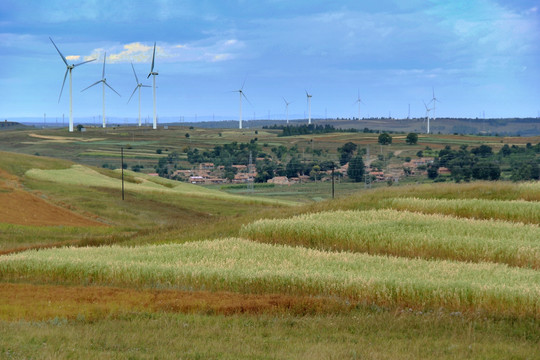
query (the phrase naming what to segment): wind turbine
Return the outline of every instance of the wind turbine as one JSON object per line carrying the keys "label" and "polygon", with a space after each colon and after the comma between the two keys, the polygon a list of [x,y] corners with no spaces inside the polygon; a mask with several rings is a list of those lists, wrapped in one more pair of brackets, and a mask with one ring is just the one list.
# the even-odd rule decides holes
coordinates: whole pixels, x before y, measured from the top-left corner
{"label": "wind turbine", "polygon": [[429,109],[424,100],[423,103],[426,109],[427,126],[427,132],[425,133],[429,134],[430,132],[430,121],[429,112],[434,109]]}
{"label": "wind turbine", "polygon": [[433,113],[433,119],[435,119],[435,112],[436,106],[436,102],[440,102],[436,97],[434,92],[434,88],[432,86],[432,92],[433,96],[430,102],[430,103],[433,102],[433,109],[432,107]]}
{"label": "wind turbine", "polygon": [[305,90],[307,99],[308,107],[308,124],[311,124],[311,101],[312,95],[307,92],[307,90]]}
{"label": "wind turbine", "polygon": [[76,64],[68,64],[67,60],[60,51],[50,36],[49,38],[58,52],[66,66],[66,71],[63,82],[58,102],[60,102],[61,97],[67,76],[69,71],[70,97],[70,105],[69,128],[69,132],[73,132],[73,124],[72,101],[72,70],[76,67],[89,62],[97,60],[93,59]]}
{"label": "wind turbine", "polygon": [[157,129],[157,124],[156,105],[156,91],[155,76],[160,74],[157,73],[159,72],[154,72],[155,56],[156,47],[156,43],[155,41],[154,45],[152,61],[150,73],[148,74],[147,79],[152,75],[153,77],[153,129]]}
{"label": "wind turbine", "polygon": [[290,103],[291,102],[287,102],[287,101],[283,96],[284,103],[285,101],[286,109],[286,123],[289,124],[289,118],[288,107]]}
{"label": "wind turbine", "polygon": [[360,120],[360,106],[362,102],[363,104],[363,102],[360,97],[359,92],[358,90],[358,94],[357,99],[354,103],[354,104],[358,103],[358,120]]}
{"label": "wind turbine", "polygon": [[103,65],[102,76],[101,80],[98,81],[89,86],[81,91],[82,92],[100,83],[102,83],[103,108],[103,128],[107,127],[106,126],[106,122],[105,103],[105,86],[109,87],[112,90],[119,96],[121,95],[109,85],[106,80],[105,75],[106,52],[105,51]]}
{"label": "wind turbine", "polygon": [[136,81],[136,85],[137,84],[130,97],[128,101],[128,103],[129,103],[132,97],[138,88],[139,92],[139,109],[138,126],[141,127],[141,91],[140,93],[141,87],[152,87],[148,85],[142,85],[144,84],[140,83],[138,78],[134,69],[133,63],[131,63],[131,64]]}
{"label": "wind turbine", "polygon": [[245,95],[243,91],[243,90],[245,83],[245,79],[244,81],[241,88],[238,90],[232,91],[234,92],[238,92],[239,94],[239,129],[242,129],[242,97],[244,97],[249,104],[249,102],[248,98]]}

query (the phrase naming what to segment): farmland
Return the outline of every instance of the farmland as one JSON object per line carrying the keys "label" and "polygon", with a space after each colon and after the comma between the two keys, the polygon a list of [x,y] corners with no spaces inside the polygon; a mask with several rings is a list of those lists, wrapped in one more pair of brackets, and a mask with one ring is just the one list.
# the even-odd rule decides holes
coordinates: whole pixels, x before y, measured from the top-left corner
{"label": "farmland", "polygon": [[[370,189],[352,182],[336,182],[336,199],[330,199],[330,183],[318,182],[288,186],[259,187],[249,191],[240,187],[198,186],[124,169],[125,200],[121,199],[121,171],[101,166],[119,161],[119,147],[124,145],[129,161],[149,167],[156,162],[158,149],[168,153],[192,146],[210,149],[217,143],[248,142],[255,136],[269,148],[290,142],[309,149],[314,141],[328,159],[337,159],[336,148],[351,140],[363,144],[376,143],[375,135],[339,133],[282,138],[272,130],[237,130],[202,129],[158,130],[159,136],[145,129],[114,129],[73,134],[52,130],[27,130],[0,134],[3,151],[11,145],[10,152],[0,152],[0,197],[3,205],[10,201],[9,211],[0,212],[0,358],[331,358],[540,358],[540,207],[540,188],[537,182],[418,183],[376,184]],[[486,143],[498,149],[504,144],[538,143],[539,138],[508,138],[429,135],[420,138],[418,146],[407,145],[400,138],[384,152],[399,152],[391,159],[414,154],[428,144],[439,150],[448,144]]]}

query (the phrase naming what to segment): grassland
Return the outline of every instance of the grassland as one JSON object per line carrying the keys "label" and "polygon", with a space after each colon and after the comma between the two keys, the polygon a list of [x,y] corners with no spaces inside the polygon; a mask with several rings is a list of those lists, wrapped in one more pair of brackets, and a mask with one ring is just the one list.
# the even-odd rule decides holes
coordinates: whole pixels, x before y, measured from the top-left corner
{"label": "grassland", "polygon": [[[336,183],[337,200],[329,200],[330,184],[317,183],[258,189],[245,195],[242,189],[199,188],[126,170],[126,200],[120,198],[120,172],[101,168],[104,161],[118,165],[119,146],[125,147],[127,162],[151,168],[158,156],[156,150],[183,152],[186,145],[206,149],[233,141],[248,142],[257,136],[265,151],[282,144],[297,145],[304,161],[310,161],[312,144],[329,159],[336,160],[336,148],[348,141],[376,145],[376,134],[345,133],[279,138],[276,131],[186,129],[150,131],[144,129],[120,128],[69,134],[63,130],[21,131],[0,134],[0,148],[20,153],[0,153],[0,199],[7,199],[23,193],[43,204],[90,221],[100,226],[19,224],[0,221],[0,313],[0,358],[269,358],[371,358],[375,359],[540,358],[540,289],[538,243],[538,204],[540,196],[539,183],[482,182],[459,184],[406,185],[365,189],[362,184]],[[402,158],[430,146],[435,151],[449,144],[454,146],[484,143],[497,149],[504,144],[538,143],[540,138],[510,138],[422,135],[417,146],[406,145],[398,135],[393,145],[380,150]],[[301,206],[288,206],[293,202],[307,203]]]}

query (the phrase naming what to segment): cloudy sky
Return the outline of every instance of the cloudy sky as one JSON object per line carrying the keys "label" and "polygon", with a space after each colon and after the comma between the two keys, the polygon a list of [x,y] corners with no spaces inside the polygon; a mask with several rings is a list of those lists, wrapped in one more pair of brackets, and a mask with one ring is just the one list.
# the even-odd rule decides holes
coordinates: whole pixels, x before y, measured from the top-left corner
{"label": "cloudy sky", "polygon": [[[102,115],[101,85],[80,92],[101,78],[104,54],[107,60],[106,77],[109,84],[123,96],[107,91],[107,116],[134,119],[137,115],[137,97],[127,102],[136,84],[130,62],[146,84],[153,45],[157,41],[156,63],[158,116],[187,120],[217,118],[238,119],[238,93],[232,92],[243,86],[250,103],[244,103],[244,119],[285,118],[284,96],[290,103],[290,117],[302,118],[307,110],[305,90],[311,92],[313,117],[358,117],[357,96],[362,98],[361,116],[408,117],[418,117],[426,115],[423,102],[432,99],[432,87],[438,99],[437,116],[462,117],[535,117],[540,115],[540,0],[369,0],[363,1],[291,0],[162,0],[152,1],[116,0],[40,1],[1,0],[0,8],[0,118],[59,116],[69,113],[68,82],[59,104],[58,98],[66,67],[49,39],[49,35],[70,62],[77,63],[94,57],[98,60],[73,69],[73,102],[75,118]],[[142,98],[143,117],[152,114],[152,89],[143,89]]]}

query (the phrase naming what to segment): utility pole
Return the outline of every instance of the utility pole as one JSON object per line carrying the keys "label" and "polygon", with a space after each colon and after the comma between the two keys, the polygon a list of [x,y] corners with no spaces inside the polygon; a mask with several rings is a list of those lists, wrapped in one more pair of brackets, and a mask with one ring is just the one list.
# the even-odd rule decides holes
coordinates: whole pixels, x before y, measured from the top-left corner
{"label": "utility pole", "polygon": [[254,189],[253,183],[254,179],[252,177],[252,169],[253,165],[252,158],[252,153],[250,150],[248,169],[248,191],[253,192],[253,187]]}
{"label": "utility pole", "polygon": [[332,199],[334,199],[335,191],[333,190],[335,190],[334,173],[335,165],[336,164],[332,163]]}
{"label": "utility pole", "polygon": [[121,147],[121,165],[122,183],[122,200],[124,200],[124,165],[123,156],[124,152],[123,151],[123,147]]}
{"label": "utility pole", "polygon": [[365,188],[371,188],[371,177],[369,174],[369,164],[368,166],[370,155],[369,146],[368,144],[367,149],[366,168],[364,176],[365,178]]}

